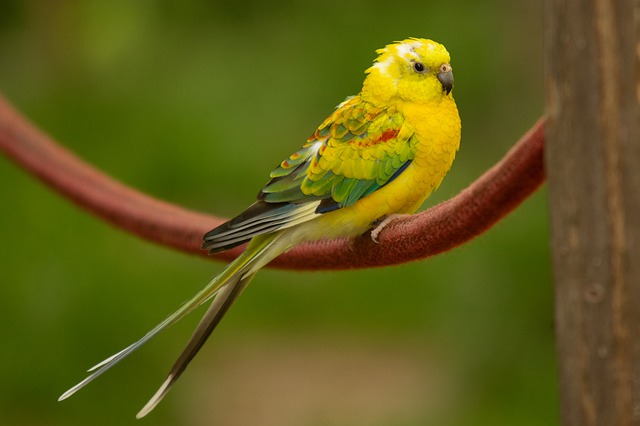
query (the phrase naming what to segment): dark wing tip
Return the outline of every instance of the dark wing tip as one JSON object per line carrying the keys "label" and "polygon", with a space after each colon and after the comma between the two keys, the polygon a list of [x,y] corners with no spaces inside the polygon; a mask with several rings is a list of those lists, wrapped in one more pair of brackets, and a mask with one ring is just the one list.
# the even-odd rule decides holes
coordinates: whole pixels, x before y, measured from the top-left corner
{"label": "dark wing tip", "polygon": [[255,234],[248,231],[256,229],[249,227],[245,229],[244,225],[259,217],[264,215],[273,210],[281,208],[289,204],[284,202],[280,203],[270,203],[262,201],[257,201],[237,216],[230,220],[207,232],[203,237],[203,242],[201,246],[202,250],[208,250],[209,254],[215,254],[233,248],[249,241]]}

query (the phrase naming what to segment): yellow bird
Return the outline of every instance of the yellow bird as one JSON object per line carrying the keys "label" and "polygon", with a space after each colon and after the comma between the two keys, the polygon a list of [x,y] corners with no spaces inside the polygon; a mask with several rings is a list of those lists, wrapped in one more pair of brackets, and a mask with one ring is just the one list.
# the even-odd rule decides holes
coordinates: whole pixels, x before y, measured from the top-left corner
{"label": "yellow bird", "polygon": [[283,252],[302,242],[316,239],[361,235],[371,228],[374,241],[385,225],[397,215],[414,213],[439,185],[451,166],[460,143],[461,124],[457,108],[451,92],[454,82],[449,54],[443,45],[428,39],[410,38],[378,50],[378,57],[368,70],[360,93],[341,102],[334,112],[320,125],[303,146],[271,172],[270,179],[258,194],[258,200],[238,216],[204,235],[203,248],[215,253],[249,242],[247,249],[213,279],[195,296],[138,341],[90,369],[90,375],[61,396],[60,400],[67,398],[107,370],[160,332],[215,296],[210,306],[160,388],[138,414],[138,419],[148,414],[167,393],[205,342],[229,308],[260,269]]}

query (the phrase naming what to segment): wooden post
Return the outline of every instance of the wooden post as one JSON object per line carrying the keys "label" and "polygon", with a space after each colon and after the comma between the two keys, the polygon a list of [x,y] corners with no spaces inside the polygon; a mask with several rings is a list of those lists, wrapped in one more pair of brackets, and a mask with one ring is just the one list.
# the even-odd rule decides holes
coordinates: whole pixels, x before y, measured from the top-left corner
{"label": "wooden post", "polygon": [[547,0],[545,16],[545,70],[548,123],[546,129],[546,165],[548,178],[556,304],[555,318],[561,402],[562,426],[608,425],[615,426],[640,425],[640,65],[640,0]]}

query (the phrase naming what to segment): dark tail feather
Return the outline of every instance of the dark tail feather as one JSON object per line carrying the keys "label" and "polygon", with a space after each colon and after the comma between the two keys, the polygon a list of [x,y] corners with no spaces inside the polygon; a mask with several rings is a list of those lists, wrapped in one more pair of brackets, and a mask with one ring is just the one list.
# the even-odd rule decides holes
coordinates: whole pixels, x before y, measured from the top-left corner
{"label": "dark tail feather", "polygon": [[228,282],[219,292],[197,327],[183,351],[171,369],[165,381],[154,395],[136,416],[139,419],[146,415],[161,401],[181,375],[187,366],[201,348],[227,311],[232,304],[237,299],[253,277],[253,273],[240,276],[233,282]]}

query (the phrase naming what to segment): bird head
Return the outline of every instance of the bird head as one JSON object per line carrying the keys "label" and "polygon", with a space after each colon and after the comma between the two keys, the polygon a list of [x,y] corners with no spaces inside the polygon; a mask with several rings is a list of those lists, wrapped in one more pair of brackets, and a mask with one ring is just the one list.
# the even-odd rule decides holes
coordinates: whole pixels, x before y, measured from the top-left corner
{"label": "bird head", "polygon": [[453,85],[453,75],[450,63],[450,55],[443,45],[428,39],[411,38],[403,41],[394,43],[376,51],[379,55],[373,66],[366,70],[367,75],[363,87],[363,96],[374,102],[385,103],[395,97],[407,102],[437,102],[450,95]]}

